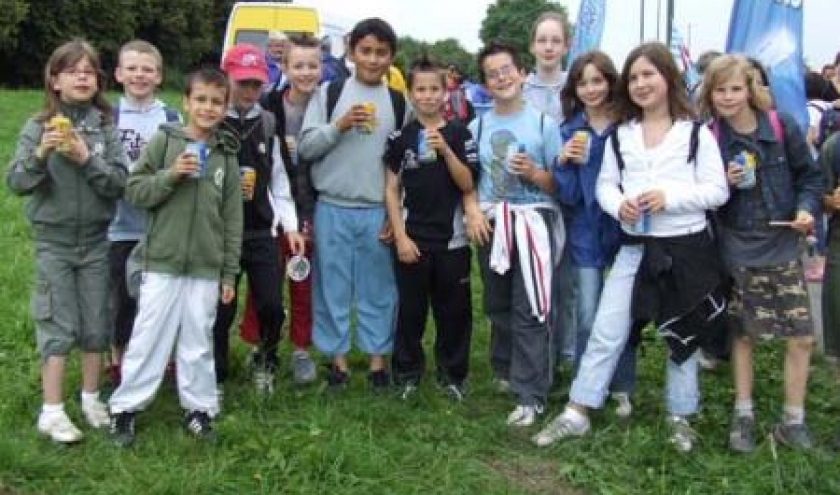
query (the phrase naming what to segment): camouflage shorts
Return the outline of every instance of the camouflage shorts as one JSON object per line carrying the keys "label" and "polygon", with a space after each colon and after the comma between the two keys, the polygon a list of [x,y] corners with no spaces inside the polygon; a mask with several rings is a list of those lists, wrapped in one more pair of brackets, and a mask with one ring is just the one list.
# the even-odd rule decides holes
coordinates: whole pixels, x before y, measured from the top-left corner
{"label": "camouflage shorts", "polygon": [[759,268],[735,268],[731,274],[734,280],[732,297],[729,307],[729,319],[733,326],[733,334],[755,338],[781,338],[809,336],[813,334],[813,326],[810,314],[809,297],[805,283],[802,265],[798,260],[785,264]]}

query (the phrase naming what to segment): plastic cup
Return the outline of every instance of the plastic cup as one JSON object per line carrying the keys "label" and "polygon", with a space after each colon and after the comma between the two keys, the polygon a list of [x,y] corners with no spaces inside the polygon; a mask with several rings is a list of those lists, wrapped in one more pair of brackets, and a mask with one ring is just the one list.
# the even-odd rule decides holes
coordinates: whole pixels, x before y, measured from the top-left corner
{"label": "plastic cup", "polygon": [[589,161],[590,147],[591,144],[589,132],[583,130],[579,130],[574,133],[573,138],[575,142],[580,143],[583,149],[581,156],[578,161],[578,163],[583,164],[587,163]]}
{"label": "plastic cup", "polygon": [[256,183],[256,171],[253,167],[244,166],[240,168],[240,181],[243,186],[248,186],[249,193],[243,193],[243,198],[247,201],[253,201],[254,188]]}
{"label": "plastic cup", "polygon": [[755,187],[756,183],[756,177],[755,173],[756,165],[756,156],[752,153],[747,151],[743,151],[734,157],[734,163],[743,170],[743,175],[741,180],[736,184],[736,188],[741,189],[749,189]]}
{"label": "plastic cup", "polygon": [[54,131],[59,132],[62,136],[62,140],[56,149],[61,152],[68,152],[70,148],[70,142],[72,126],[70,119],[61,114],[57,114],[50,119],[49,125]]}
{"label": "plastic cup", "polygon": [[376,126],[376,108],[374,103],[370,102],[366,102],[361,104],[362,105],[368,117],[367,121],[365,123],[358,126],[358,132],[365,134],[372,134]]}

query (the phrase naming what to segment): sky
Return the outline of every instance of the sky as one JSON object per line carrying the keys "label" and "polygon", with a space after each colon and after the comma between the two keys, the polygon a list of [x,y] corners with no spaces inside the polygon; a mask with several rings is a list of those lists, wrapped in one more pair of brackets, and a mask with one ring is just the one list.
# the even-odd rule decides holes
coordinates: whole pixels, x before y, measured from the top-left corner
{"label": "sky", "polygon": [[[451,37],[458,39],[465,48],[473,52],[477,51],[481,44],[478,33],[487,8],[494,0],[295,0],[296,4],[313,5],[321,10],[344,18],[351,28],[354,20],[372,16],[382,17],[393,25],[399,35],[409,35],[417,39],[430,42]],[[675,23],[685,39],[690,39],[689,50],[694,57],[706,50],[712,49],[723,50],[733,0],[675,0]],[[840,0],[804,0],[804,52],[809,65],[818,69],[826,62],[833,62],[835,54],[840,50],[840,37],[833,34],[840,18]],[[628,52],[640,42],[640,0],[608,0],[606,26],[601,48],[609,54],[620,64]],[[646,5],[645,41],[656,39],[657,33],[656,13],[658,0],[644,0]],[[574,22],[580,0],[561,0],[557,2],[566,5]],[[665,0],[661,0],[661,18],[660,37],[664,41]]]}

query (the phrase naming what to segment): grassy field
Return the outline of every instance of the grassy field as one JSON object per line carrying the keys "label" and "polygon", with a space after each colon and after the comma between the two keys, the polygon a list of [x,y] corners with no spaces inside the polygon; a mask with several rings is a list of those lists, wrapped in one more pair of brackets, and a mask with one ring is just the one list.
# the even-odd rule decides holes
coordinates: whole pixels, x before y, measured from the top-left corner
{"label": "grassy field", "polygon": [[[171,386],[164,386],[152,408],[138,418],[138,441],[129,451],[113,448],[104,432],[86,431],[86,440],[77,446],[57,446],[39,437],[33,425],[40,405],[38,363],[28,306],[32,269],[31,243],[20,200],[0,187],[0,403],[0,494],[275,494],[833,494],[840,493],[838,457],[828,448],[840,419],[839,389],[831,370],[820,358],[815,361],[807,418],[820,447],[806,454],[774,447],[766,436],[753,456],[733,456],[725,448],[731,404],[731,382],[727,368],[703,376],[704,409],[695,422],[701,440],[691,455],[680,455],[667,446],[662,404],[663,352],[659,342],[646,343],[641,360],[635,415],[628,423],[618,423],[610,409],[594,417],[594,434],[541,451],[527,440],[537,430],[511,431],[504,422],[513,402],[491,389],[486,355],[488,332],[477,297],[470,397],[463,405],[454,405],[445,399],[428,379],[416,400],[406,403],[389,396],[371,396],[365,388],[362,360],[357,360],[351,390],[336,399],[320,394],[318,387],[297,389],[290,386],[288,374],[282,377],[280,390],[268,400],[253,393],[242,369],[246,348],[235,344],[235,377],[226,389],[224,411],[216,426],[221,440],[214,445],[198,444],[180,431],[176,394]],[[781,411],[781,356],[776,345],[763,348],[757,368],[756,403],[759,427],[766,434]],[[40,93],[0,91],[0,107],[5,115],[0,125],[0,164],[8,166],[22,122],[40,106]],[[553,415],[564,401],[570,377],[563,371],[551,398],[549,413]],[[67,382],[67,397],[78,394],[78,363],[73,363]],[[81,418],[77,399],[67,399],[70,417]]]}

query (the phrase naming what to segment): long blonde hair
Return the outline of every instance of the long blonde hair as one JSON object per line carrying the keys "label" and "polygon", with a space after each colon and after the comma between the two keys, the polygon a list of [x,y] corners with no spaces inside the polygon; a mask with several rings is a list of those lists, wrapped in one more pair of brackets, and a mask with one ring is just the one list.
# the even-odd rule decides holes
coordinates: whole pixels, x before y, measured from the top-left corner
{"label": "long blonde hair", "polygon": [[704,74],[701,96],[699,104],[703,114],[716,116],[713,100],[713,93],[716,87],[734,77],[743,76],[749,93],[749,104],[755,111],[766,112],[772,108],[772,97],[767,87],[762,84],[761,76],[755,68],[745,56],[734,54],[726,54],[718,57],[711,62]]}

